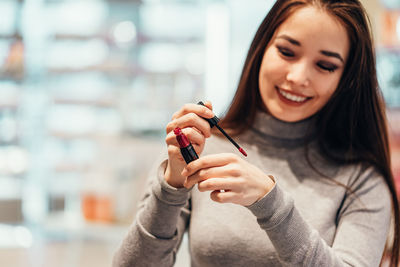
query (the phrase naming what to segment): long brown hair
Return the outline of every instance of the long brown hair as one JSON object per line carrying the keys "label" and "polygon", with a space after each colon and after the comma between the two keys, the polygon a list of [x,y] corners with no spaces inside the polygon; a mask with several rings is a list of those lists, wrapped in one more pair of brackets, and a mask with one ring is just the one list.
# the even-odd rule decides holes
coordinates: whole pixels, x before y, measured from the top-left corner
{"label": "long brown hair", "polygon": [[[335,161],[345,163],[365,162],[374,166],[381,172],[390,191],[393,206],[394,224],[394,237],[391,245],[390,266],[397,266],[399,258],[400,226],[399,215],[399,203],[396,193],[393,175],[391,169],[389,146],[384,101],[378,86],[375,63],[375,57],[369,20],[364,9],[358,0],[277,0],[259,27],[249,49],[240,79],[236,93],[229,108],[220,125],[228,130],[231,134],[236,135],[244,132],[253,124],[257,110],[264,108],[259,91],[259,71],[265,50],[277,28],[292,14],[299,9],[307,5],[313,5],[335,16],[347,30],[350,42],[349,56],[343,73],[337,89],[326,105],[315,115],[318,132],[317,140],[323,154]],[[331,154],[332,148],[343,153]]]}

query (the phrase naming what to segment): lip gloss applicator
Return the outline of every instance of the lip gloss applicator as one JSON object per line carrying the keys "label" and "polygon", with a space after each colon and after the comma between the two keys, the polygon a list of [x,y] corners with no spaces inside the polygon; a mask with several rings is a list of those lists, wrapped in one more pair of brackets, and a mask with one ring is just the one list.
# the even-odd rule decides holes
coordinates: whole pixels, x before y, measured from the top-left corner
{"label": "lip gloss applicator", "polygon": [[183,133],[179,127],[177,127],[174,129],[174,133],[176,136],[177,141],[180,147],[180,150],[182,155],[184,159],[187,164],[199,158],[192,145],[188,139]]}
{"label": "lip gloss applicator", "polygon": [[[203,118],[209,122],[211,128],[214,126],[232,143],[245,157],[247,157],[247,153],[245,152],[243,148],[242,148],[226,133],[218,124],[218,122],[221,120],[216,116],[214,116],[214,117],[210,119],[206,118]],[[200,100],[197,104],[205,106],[203,102],[201,101]]]}

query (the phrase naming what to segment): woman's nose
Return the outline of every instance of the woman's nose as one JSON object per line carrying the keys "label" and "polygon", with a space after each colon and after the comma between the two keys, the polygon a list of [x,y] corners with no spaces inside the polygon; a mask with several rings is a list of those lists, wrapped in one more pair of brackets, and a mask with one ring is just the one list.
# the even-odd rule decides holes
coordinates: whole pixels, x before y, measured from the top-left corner
{"label": "woman's nose", "polygon": [[310,82],[309,76],[309,67],[306,62],[303,62],[299,61],[301,62],[296,62],[292,64],[288,71],[287,76],[286,78],[288,82],[292,83],[297,86],[304,87],[305,87],[309,86]]}

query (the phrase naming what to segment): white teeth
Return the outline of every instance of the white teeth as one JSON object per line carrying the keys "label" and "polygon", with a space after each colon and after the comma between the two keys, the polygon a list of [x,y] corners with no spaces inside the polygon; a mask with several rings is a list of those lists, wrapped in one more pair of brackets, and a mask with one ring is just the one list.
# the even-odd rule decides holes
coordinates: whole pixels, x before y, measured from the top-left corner
{"label": "white teeth", "polygon": [[306,98],[308,97],[302,97],[294,95],[279,89],[279,93],[283,96],[289,100],[296,102],[303,102],[308,99]]}

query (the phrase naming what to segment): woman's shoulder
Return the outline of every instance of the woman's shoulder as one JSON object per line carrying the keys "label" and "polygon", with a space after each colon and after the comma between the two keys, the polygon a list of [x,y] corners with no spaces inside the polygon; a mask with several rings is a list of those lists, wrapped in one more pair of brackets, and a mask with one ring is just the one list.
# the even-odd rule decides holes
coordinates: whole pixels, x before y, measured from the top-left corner
{"label": "woman's shoulder", "polygon": [[368,192],[374,192],[375,197],[379,197],[383,198],[390,195],[389,188],[386,179],[388,179],[377,167],[371,164],[362,162],[358,163],[348,164],[343,168],[346,173],[347,170],[348,179],[346,184],[352,191],[358,195],[367,193]]}

